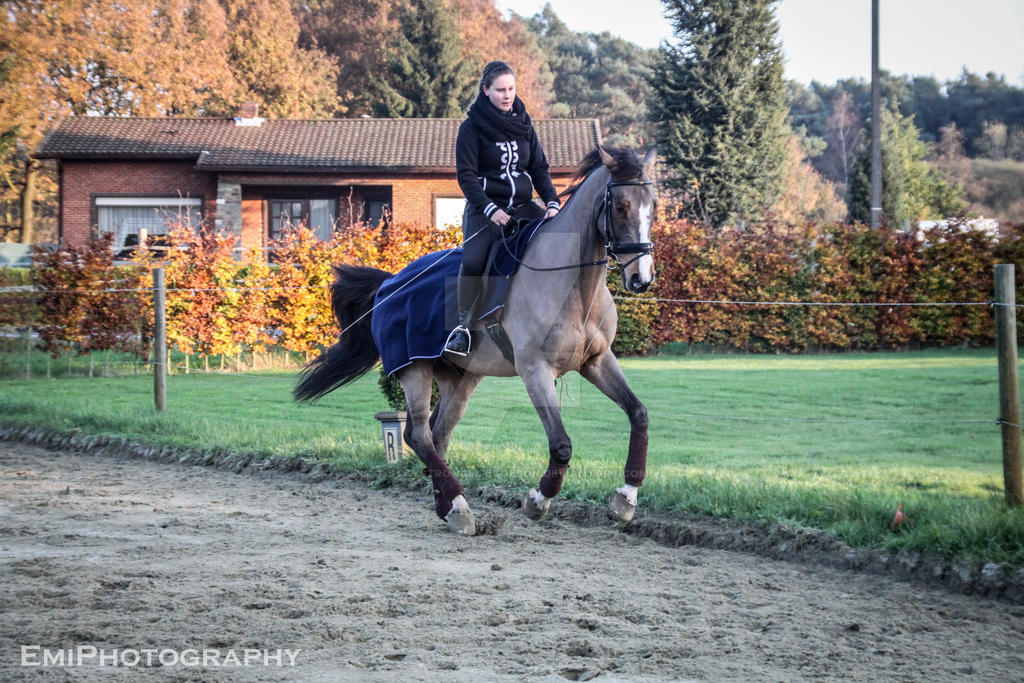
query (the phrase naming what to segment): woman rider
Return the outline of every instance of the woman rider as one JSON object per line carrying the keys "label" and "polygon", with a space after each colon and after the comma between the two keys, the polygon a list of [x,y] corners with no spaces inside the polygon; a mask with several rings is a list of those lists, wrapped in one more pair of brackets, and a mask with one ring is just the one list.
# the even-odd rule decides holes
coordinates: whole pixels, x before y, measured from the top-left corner
{"label": "woman rider", "polygon": [[[457,288],[459,323],[446,340],[445,351],[463,355],[469,352],[471,343],[469,329],[473,304],[480,293],[481,278],[491,244],[501,236],[502,229],[513,217],[517,220],[554,216],[561,207],[550,177],[549,166],[523,102],[516,96],[515,73],[507,63],[493,60],[484,67],[477,97],[459,129],[456,145],[457,180],[467,200],[463,221],[463,259]],[[546,211],[531,200],[535,188],[545,205]]]}

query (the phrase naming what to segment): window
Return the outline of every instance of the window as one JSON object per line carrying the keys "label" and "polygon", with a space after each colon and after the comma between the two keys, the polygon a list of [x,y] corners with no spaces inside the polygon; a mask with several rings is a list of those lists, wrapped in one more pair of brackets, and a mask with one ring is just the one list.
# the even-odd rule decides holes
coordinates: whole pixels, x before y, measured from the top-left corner
{"label": "window", "polygon": [[367,199],[364,204],[364,209],[363,222],[374,227],[379,226],[383,220],[385,225],[388,225],[390,220],[390,205],[388,201],[381,199]]}
{"label": "window", "polygon": [[461,227],[466,203],[465,199],[461,198],[436,197],[434,201],[434,205],[435,227],[440,228],[450,225]]}
{"label": "window", "polygon": [[197,227],[201,224],[200,210],[202,203],[200,199],[175,197],[98,197],[94,200],[97,211],[97,224],[100,233],[113,232],[116,247],[138,246],[140,231],[145,230],[148,235],[165,235],[170,225],[176,224]]}
{"label": "window", "polygon": [[336,220],[336,200],[332,198],[320,198],[304,199],[296,198],[294,199],[273,199],[268,201],[269,231],[269,236],[271,240],[280,238],[283,227],[290,225],[295,227],[301,223],[307,224],[314,232],[317,239],[324,241],[329,240]]}

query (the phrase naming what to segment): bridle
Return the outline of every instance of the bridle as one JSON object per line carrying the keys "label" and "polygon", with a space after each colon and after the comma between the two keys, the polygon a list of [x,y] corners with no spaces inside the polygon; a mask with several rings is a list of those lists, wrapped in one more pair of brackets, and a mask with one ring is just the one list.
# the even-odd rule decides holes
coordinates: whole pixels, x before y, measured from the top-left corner
{"label": "bridle", "polygon": [[[620,267],[624,268],[644,256],[652,253],[654,246],[652,242],[620,242],[614,228],[612,213],[612,188],[626,186],[649,186],[654,184],[651,180],[635,180],[627,181],[609,182],[606,186],[605,196],[598,213],[604,212],[604,229],[602,233],[605,243],[606,250],[613,263],[610,268]],[[620,254],[636,254],[624,263],[620,263]]]}
{"label": "bridle", "polygon": [[[654,181],[639,179],[640,180],[609,182],[606,186],[605,195],[595,217],[595,225],[600,221],[600,214],[604,212],[604,228],[597,227],[603,239],[608,257],[600,260],[569,265],[550,267],[533,267],[516,257],[513,250],[508,246],[507,237],[502,233],[502,240],[508,253],[517,264],[530,270],[539,271],[554,271],[610,264],[609,269],[623,268],[646,255],[651,255],[654,246],[652,242],[620,242],[616,233],[612,216],[612,188],[624,186],[652,186]],[[620,254],[636,254],[624,263],[620,263]]]}

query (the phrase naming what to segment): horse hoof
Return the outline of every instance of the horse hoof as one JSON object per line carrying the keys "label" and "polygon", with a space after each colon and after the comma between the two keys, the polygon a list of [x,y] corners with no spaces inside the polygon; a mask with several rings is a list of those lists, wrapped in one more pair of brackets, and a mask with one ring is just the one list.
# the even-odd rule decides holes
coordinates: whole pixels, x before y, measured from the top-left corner
{"label": "horse hoof", "polygon": [[550,508],[550,505],[542,507],[535,503],[533,496],[536,490],[532,489],[523,497],[521,508],[526,516],[533,521],[540,521],[546,516]]}
{"label": "horse hoof", "polygon": [[467,536],[474,536],[476,532],[475,518],[472,512],[459,512],[453,511],[446,517],[447,527],[450,532]]}
{"label": "horse hoof", "polygon": [[636,505],[630,503],[626,497],[621,493],[616,491],[611,498],[610,503],[611,513],[615,518],[624,523],[630,522],[633,518],[636,509]]}

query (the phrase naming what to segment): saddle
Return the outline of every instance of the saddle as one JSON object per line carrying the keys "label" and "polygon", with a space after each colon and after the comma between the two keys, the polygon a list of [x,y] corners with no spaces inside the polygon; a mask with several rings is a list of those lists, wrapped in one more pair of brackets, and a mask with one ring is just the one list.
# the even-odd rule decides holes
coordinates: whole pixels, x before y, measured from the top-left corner
{"label": "saddle", "polygon": [[[386,280],[377,291],[371,323],[371,330],[387,374],[391,374],[415,360],[441,357],[448,334],[458,319],[456,286],[461,263],[461,247],[429,254],[414,261],[397,274]],[[500,320],[513,276],[517,271],[528,244],[543,221],[538,220],[526,223],[515,222],[501,240],[496,241],[490,249],[475,318],[510,362],[514,361],[511,344]]]}

